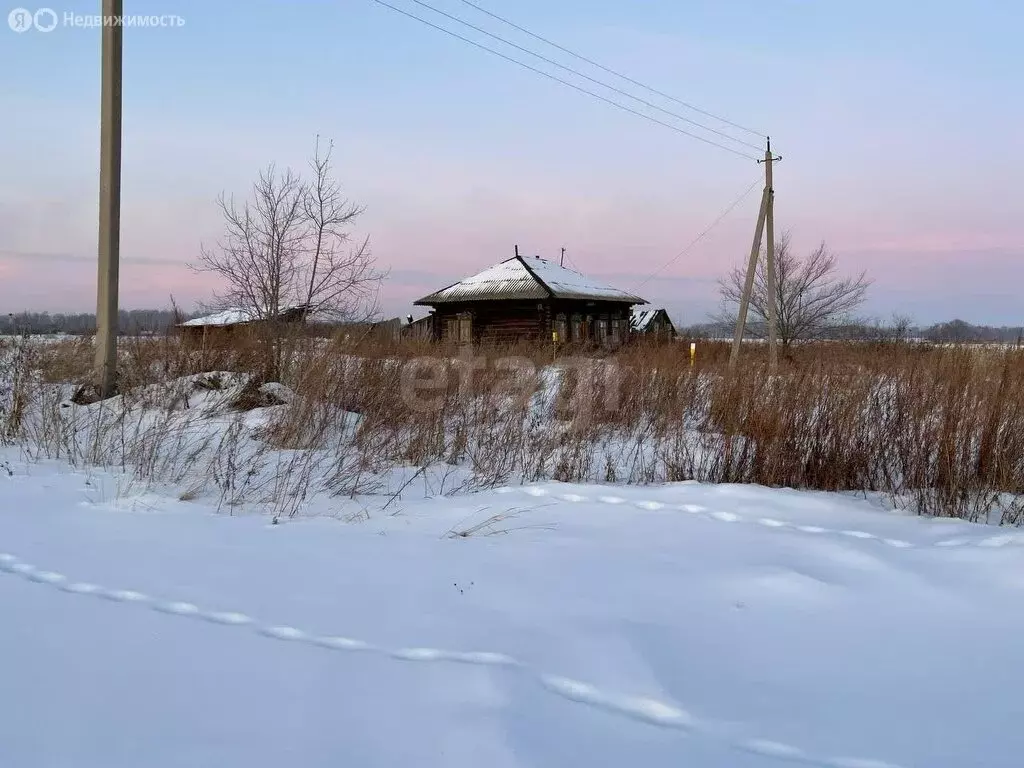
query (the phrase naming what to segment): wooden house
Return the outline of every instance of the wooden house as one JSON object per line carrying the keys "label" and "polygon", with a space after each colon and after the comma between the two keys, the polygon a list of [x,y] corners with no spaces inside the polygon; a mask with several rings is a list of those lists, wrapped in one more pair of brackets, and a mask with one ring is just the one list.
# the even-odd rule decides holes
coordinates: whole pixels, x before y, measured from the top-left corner
{"label": "wooden house", "polygon": [[632,306],[646,303],[644,299],[624,291],[610,287],[556,263],[539,258],[516,256],[420,299],[414,304],[431,307],[430,334],[435,340],[447,340],[459,343],[506,343],[527,340],[614,347],[624,342],[630,334],[630,314]]}
{"label": "wooden house", "polygon": [[631,319],[631,329],[633,333],[640,336],[662,340],[672,340],[675,336],[675,328],[666,310],[662,308],[634,310]]}

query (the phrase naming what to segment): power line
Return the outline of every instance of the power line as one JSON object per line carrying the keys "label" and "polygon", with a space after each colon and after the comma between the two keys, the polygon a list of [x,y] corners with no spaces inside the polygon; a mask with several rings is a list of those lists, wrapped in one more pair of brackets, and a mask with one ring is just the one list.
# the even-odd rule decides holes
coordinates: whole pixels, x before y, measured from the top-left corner
{"label": "power line", "polygon": [[719,136],[729,141],[760,151],[763,147],[735,137],[726,132],[713,128],[660,106],[652,102],[634,95],[625,90],[612,85],[529,49],[447,12],[439,9],[422,0],[411,0],[416,4],[448,19],[467,27],[549,64],[630,99],[645,106]]}
{"label": "power line", "polygon": [[572,268],[576,271],[582,273],[581,271],[567,251],[565,253],[565,257],[569,262]]}
{"label": "power line", "polygon": [[460,40],[549,79],[562,84],[617,108],[682,134],[749,160],[758,160],[759,158],[691,132],[641,112],[576,84],[533,66],[427,20],[421,17],[390,4],[384,0],[372,0],[376,3]]}
{"label": "power line", "polygon": [[704,110],[610,68],[527,29],[482,7],[471,0],[460,0],[465,4],[531,37],[557,49],[632,84],[681,105],[698,113],[717,120],[722,123],[756,136],[763,137],[764,133],[746,127]]}
{"label": "power line", "polygon": [[707,227],[679,253],[646,278],[645,280],[632,288],[631,290],[636,290],[642,287],[659,274],[685,255],[707,235],[739,205],[761,181],[761,179],[757,179],[737,198]]}

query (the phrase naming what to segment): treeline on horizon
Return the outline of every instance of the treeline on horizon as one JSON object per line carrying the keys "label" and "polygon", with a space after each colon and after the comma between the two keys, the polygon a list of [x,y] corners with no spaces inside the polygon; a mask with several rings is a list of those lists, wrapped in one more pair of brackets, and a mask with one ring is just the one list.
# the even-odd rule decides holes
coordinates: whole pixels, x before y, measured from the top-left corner
{"label": "treeline on horizon", "polygon": [[[893,326],[877,322],[857,322],[832,326],[818,333],[817,338],[824,340],[869,340],[918,339],[935,342],[1019,343],[1024,333],[1022,327],[975,325],[959,319],[923,327],[916,327],[905,324]],[[19,312],[0,315],[0,335],[43,335],[52,334],[87,335],[95,332],[96,318],[94,313]],[[167,309],[136,309],[119,311],[119,328],[123,335],[154,335],[166,333],[176,325],[199,314],[188,314]],[[688,338],[731,337],[733,329],[720,323],[704,323],[677,329],[680,335]]]}
{"label": "treeline on horizon", "polygon": [[[889,324],[876,321],[862,321],[830,325],[816,330],[809,340],[828,341],[922,341],[937,343],[1021,343],[1024,332],[1024,327],[975,325],[960,318],[923,327],[915,326],[905,321]],[[735,328],[731,323],[709,322],[678,329],[678,334],[690,338],[712,338],[731,339]],[[748,323],[748,336],[765,338],[767,333],[757,322]]]}
{"label": "treeline on horizon", "polygon": [[[0,334],[9,335],[38,335],[55,334],[86,335],[96,333],[96,315],[92,313],[68,313],[24,312],[0,314]],[[137,309],[133,310],[120,310],[119,315],[119,329],[124,334],[151,334],[164,333],[179,323],[196,315],[186,314],[167,309],[161,310]]]}

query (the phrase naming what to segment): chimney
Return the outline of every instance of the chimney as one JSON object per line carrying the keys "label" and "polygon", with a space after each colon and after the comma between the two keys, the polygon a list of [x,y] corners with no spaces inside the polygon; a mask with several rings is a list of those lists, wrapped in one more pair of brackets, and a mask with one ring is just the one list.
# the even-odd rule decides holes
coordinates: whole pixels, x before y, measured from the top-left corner
{"label": "chimney", "polygon": [[515,256],[518,257],[519,255],[518,243],[514,247]]}

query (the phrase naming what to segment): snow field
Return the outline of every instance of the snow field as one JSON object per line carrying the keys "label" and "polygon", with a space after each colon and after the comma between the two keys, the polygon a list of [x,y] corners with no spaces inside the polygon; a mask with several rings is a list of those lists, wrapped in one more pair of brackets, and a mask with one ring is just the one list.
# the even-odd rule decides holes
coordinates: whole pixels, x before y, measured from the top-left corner
{"label": "snow field", "polygon": [[[628,760],[647,765],[756,768],[791,763],[837,768],[1015,766],[1024,741],[1013,724],[1024,672],[1013,661],[1022,622],[1016,609],[1024,587],[1019,539],[988,527],[899,516],[842,496],[689,483],[637,488],[547,483],[429,500],[411,493],[356,525],[321,518],[271,525],[265,517],[215,515],[201,499],[189,503],[153,491],[118,497],[118,475],[72,471],[56,463],[23,464],[12,456],[13,475],[0,477],[0,604],[5,609],[0,658],[16,660],[4,673],[8,704],[0,721],[0,764],[94,766],[244,764],[480,766],[620,765]],[[469,537],[452,535],[500,513],[508,518]],[[367,501],[340,500],[336,514]]]}

